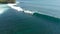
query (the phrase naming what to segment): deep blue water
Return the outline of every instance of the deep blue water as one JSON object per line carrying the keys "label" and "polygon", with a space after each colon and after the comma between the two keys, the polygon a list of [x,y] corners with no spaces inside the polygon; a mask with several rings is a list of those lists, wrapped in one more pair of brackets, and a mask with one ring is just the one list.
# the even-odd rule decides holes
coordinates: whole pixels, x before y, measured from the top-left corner
{"label": "deep blue water", "polygon": [[[60,20],[59,17],[58,17],[59,15],[57,16],[57,14],[55,15],[55,13],[59,13],[59,11],[56,12],[54,9],[51,7],[51,9],[49,8],[49,10],[48,10],[48,7],[46,7],[46,5],[43,4],[46,8],[43,7],[43,8],[41,7],[42,8],[41,11],[40,11],[40,7],[35,7],[36,5],[35,5],[34,6],[32,5],[32,6],[29,5],[28,6],[29,2],[31,1],[31,4],[33,4],[33,3],[36,4],[36,2],[37,2],[38,6],[40,3],[37,2],[37,1],[40,1],[40,0],[37,0],[36,2],[34,0],[29,0],[30,1],[26,0],[26,1],[28,1],[28,2],[26,2],[24,0],[19,0],[21,2],[21,4],[18,5],[24,9],[26,9],[26,10],[33,10],[33,11],[42,12],[42,10],[44,8],[44,11],[43,11],[45,14],[35,13],[33,15],[27,14],[23,12],[18,12],[18,11],[12,9],[12,8],[10,8],[7,11],[4,11],[4,13],[0,14],[0,34],[60,34]],[[50,14],[50,15],[45,15],[45,14]],[[50,15],[54,15],[54,16],[50,16]],[[57,16],[58,18],[54,17]],[[45,10],[48,10],[48,11],[45,11]],[[53,13],[54,10],[55,12]],[[23,1],[22,3],[21,1]],[[28,4],[26,5],[26,4]],[[46,12],[48,12],[46,13]],[[52,12],[50,13],[50,12]],[[41,0],[42,1],[42,0]],[[44,1],[44,0],[43,0]],[[46,0],[47,1],[47,0]],[[25,3],[25,4],[24,3]],[[50,5],[49,5],[50,6]],[[51,9],[52,9],[52,10]],[[50,10],[51,10],[51,11]],[[50,11],[50,12],[49,11]]]}
{"label": "deep blue water", "polygon": [[11,9],[8,10],[2,14],[0,16],[0,34],[59,34],[60,32],[60,19],[48,16],[40,14],[36,14],[36,13],[33,15],[26,14],[22,12],[19,12],[15,10]]}

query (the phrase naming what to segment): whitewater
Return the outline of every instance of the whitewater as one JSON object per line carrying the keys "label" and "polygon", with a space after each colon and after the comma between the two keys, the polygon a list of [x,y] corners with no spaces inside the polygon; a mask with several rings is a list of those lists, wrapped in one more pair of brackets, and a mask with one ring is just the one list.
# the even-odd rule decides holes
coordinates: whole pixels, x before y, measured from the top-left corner
{"label": "whitewater", "polygon": [[[37,13],[37,14],[43,14],[43,15],[47,15],[47,16],[55,17],[55,18],[60,18],[60,15],[59,15],[60,13],[56,11],[59,11],[59,9],[55,9],[58,8],[57,6],[56,8],[52,7],[52,8],[48,8],[48,6],[47,7],[41,6],[40,8],[42,8],[42,9],[40,9],[40,11],[38,9],[36,9],[37,8],[39,7],[39,5],[37,5],[37,7],[35,5],[33,5],[28,2],[28,1],[21,1],[21,2],[18,2],[18,0],[15,5],[21,4],[19,6],[14,6],[14,4],[12,5],[9,4],[10,7],[18,11],[21,11],[25,13],[32,14],[32,15],[34,14]],[[30,8],[31,8],[31,9],[27,8],[28,6],[31,6]],[[32,8],[36,7],[35,9]],[[27,7],[24,7],[24,6],[27,6]],[[26,3],[27,5],[25,5]],[[51,11],[51,9],[53,10]],[[25,3],[25,4],[22,3]],[[22,5],[24,5],[22,6]],[[28,3],[28,4],[27,3]],[[30,5],[29,5],[30,4]],[[32,7],[33,6],[33,7]],[[48,9],[47,8],[48,8]],[[32,10],[31,10],[32,9]],[[36,9],[36,10],[35,9]],[[49,11],[48,10],[49,10]]]}
{"label": "whitewater", "polygon": [[10,8],[5,4],[0,4],[0,14],[1,14],[8,10]]}
{"label": "whitewater", "polygon": [[[0,9],[1,10],[0,13],[1,14],[5,11],[9,9],[9,7],[15,10],[19,11],[30,14],[32,15],[36,13],[39,14],[47,15],[52,17],[59,18],[60,18],[60,16],[58,14],[60,13],[56,14],[55,13],[50,11],[49,13],[43,12],[42,12],[35,10],[36,11],[32,10],[33,11],[26,9],[22,8],[19,6],[16,5],[20,4],[22,3],[17,1],[15,4],[6,4],[0,5],[1,6]],[[22,2],[24,2],[23,0]],[[44,9],[43,11],[45,11]],[[57,13],[57,12],[56,11],[56,13]]]}
{"label": "whitewater", "polygon": [[[45,6],[43,3],[44,7],[43,6],[41,7],[36,5],[33,5],[37,3],[39,5],[37,2],[38,0],[36,2],[35,1],[33,2],[32,0],[29,0],[29,1],[28,0],[27,1],[24,0],[24,1],[21,1],[19,0],[20,2],[17,2],[15,4],[0,4],[1,7],[0,7],[0,15],[2,15],[0,16],[0,32],[1,34],[5,34],[6,33],[7,34],[8,33],[8,34],[60,34],[60,19],[59,19],[60,18],[59,15],[60,14],[59,11],[53,10],[53,7],[51,7],[51,4],[50,7]],[[32,2],[30,2],[30,1],[32,1]],[[58,9],[55,7],[56,9]],[[42,8],[41,10],[40,8]],[[41,0],[41,1],[43,1]],[[30,3],[32,3],[30,4]],[[37,9],[37,8],[39,8]],[[47,10],[45,11],[45,10]],[[54,18],[54,17],[56,17]],[[35,3],[34,2],[35,2]],[[39,10],[38,9],[39,9]],[[48,9],[49,9],[49,10]],[[51,9],[52,9],[52,10]],[[48,10],[48,11],[47,11]],[[58,13],[58,14],[57,14]],[[58,19],[57,19],[58,18]]]}

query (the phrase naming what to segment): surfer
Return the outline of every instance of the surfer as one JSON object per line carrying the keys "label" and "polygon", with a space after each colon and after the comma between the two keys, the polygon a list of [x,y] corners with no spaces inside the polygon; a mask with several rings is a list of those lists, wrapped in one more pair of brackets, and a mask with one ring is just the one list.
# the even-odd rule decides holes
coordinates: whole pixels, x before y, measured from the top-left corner
{"label": "surfer", "polygon": [[33,11],[25,10],[20,7],[15,6],[20,2],[16,2],[15,4],[8,4],[8,6],[15,10],[25,13],[34,15],[33,14],[35,13]]}

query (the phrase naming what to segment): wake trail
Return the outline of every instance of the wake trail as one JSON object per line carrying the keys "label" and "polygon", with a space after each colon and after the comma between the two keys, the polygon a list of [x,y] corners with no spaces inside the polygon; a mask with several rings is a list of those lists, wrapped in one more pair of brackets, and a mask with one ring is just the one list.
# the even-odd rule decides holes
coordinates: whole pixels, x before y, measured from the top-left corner
{"label": "wake trail", "polygon": [[[14,4],[7,4],[8,6],[15,10],[23,12],[29,14],[33,15],[36,14],[44,14],[44,13],[33,11],[28,10],[24,10],[23,8],[16,6],[16,5],[21,2],[17,2]],[[48,16],[52,17],[59,18],[59,17],[47,15]]]}
{"label": "wake trail", "polygon": [[25,10],[20,7],[15,6],[20,2],[16,2],[15,4],[7,4],[8,6],[15,10],[25,12],[23,13],[34,14],[34,12],[33,11]]}

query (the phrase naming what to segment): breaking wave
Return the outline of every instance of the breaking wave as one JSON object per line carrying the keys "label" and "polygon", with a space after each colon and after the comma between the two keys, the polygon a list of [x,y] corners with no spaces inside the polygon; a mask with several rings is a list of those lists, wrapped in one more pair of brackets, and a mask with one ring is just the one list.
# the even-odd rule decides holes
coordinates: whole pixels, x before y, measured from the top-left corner
{"label": "breaking wave", "polygon": [[37,17],[40,13],[40,15],[43,14],[41,15],[46,15],[50,17],[59,18],[60,18],[60,17],[48,14],[38,11],[31,10],[33,11],[29,10],[28,10],[21,8],[21,6],[18,7],[17,4],[22,4],[20,2],[16,2],[16,4],[8,4],[8,6],[9,6],[13,9],[19,11],[26,13],[33,15],[37,15]]}
{"label": "breaking wave", "polygon": [[[60,15],[59,14],[60,14],[60,9],[59,8],[60,8],[60,4],[59,4],[58,0],[57,1],[54,1],[54,0],[48,1],[48,0],[45,1],[43,0],[43,1],[41,0],[41,1],[40,0],[38,1],[38,0],[36,0],[37,2],[34,1],[29,1],[29,0],[28,1],[23,1],[21,0],[20,2],[21,2],[19,6],[22,7],[23,9],[31,11],[32,10],[32,11],[41,14],[47,15],[52,17],[60,18]],[[53,3],[52,1],[54,1]],[[40,2],[39,2],[40,1]]]}

